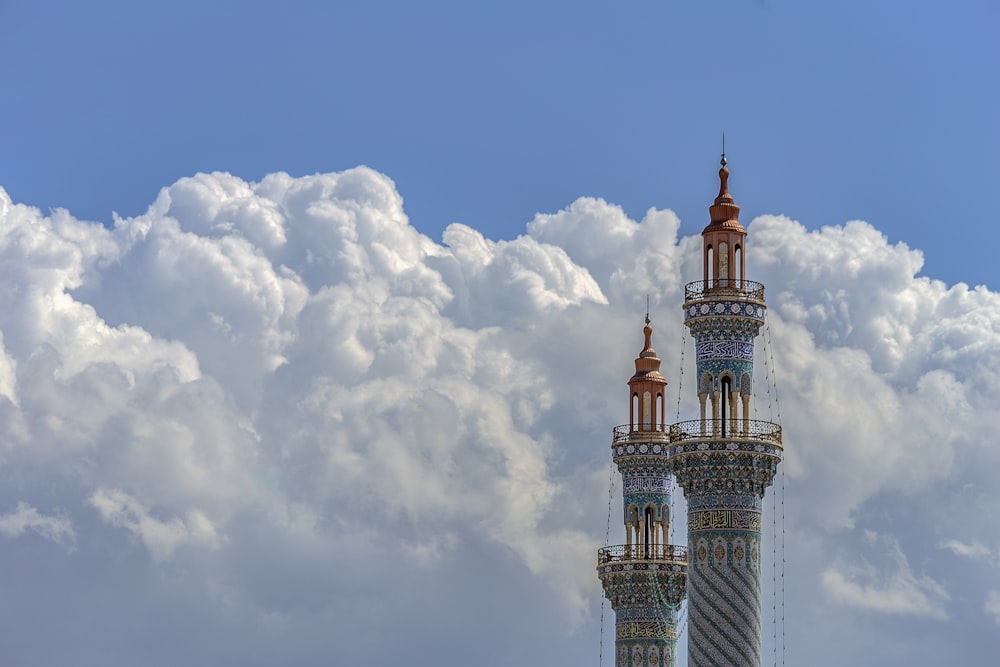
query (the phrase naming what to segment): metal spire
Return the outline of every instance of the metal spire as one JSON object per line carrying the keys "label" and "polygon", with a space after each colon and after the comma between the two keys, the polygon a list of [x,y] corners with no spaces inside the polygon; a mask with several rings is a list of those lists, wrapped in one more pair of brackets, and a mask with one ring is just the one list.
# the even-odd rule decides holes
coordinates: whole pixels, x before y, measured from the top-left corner
{"label": "metal spire", "polygon": [[726,167],[727,163],[725,148],[725,134],[723,130],[722,137],[722,150],[721,159],[720,163],[722,167]]}

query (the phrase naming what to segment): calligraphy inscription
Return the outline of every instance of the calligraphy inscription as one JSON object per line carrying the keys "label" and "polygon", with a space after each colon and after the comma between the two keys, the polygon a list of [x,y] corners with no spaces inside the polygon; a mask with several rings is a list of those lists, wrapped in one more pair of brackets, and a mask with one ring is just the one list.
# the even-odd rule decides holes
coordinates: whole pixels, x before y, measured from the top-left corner
{"label": "calligraphy inscription", "polygon": [[665,492],[667,488],[666,480],[663,478],[638,477],[634,478],[626,478],[623,482],[623,493],[648,492]]}
{"label": "calligraphy inscription", "polygon": [[665,623],[654,621],[630,621],[616,624],[616,638],[619,640],[649,638],[673,640],[677,638],[676,630],[669,628]]}
{"label": "calligraphy inscription", "polygon": [[735,529],[760,530],[760,514],[754,511],[722,509],[723,510],[706,510],[689,512],[688,519],[688,527],[690,531],[721,529]]}
{"label": "calligraphy inscription", "polygon": [[696,360],[700,361],[705,359],[726,358],[732,358],[748,360],[752,361],[753,357],[754,347],[752,343],[740,341],[701,341],[696,344]]}

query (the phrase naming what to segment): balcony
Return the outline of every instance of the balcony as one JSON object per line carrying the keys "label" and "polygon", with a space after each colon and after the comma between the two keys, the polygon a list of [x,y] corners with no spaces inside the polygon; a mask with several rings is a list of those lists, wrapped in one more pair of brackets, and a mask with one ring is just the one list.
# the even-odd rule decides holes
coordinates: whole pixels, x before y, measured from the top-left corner
{"label": "balcony", "polygon": [[749,301],[764,304],[764,284],[749,280],[727,279],[717,279],[708,281],[697,281],[689,283],[685,286],[685,303],[712,300],[732,300]]}
{"label": "balcony", "polygon": [[613,445],[632,443],[668,443],[670,439],[669,430],[672,426],[665,424],[625,424],[614,427],[613,432]]}
{"label": "balcony", "polygon": [[745,419],[706,419],[685,421],[674,424],[669,427],[669,439],[672,444],[684,441],[699,440],[710,440],[727,439],[745,441],[752,441],[781,447],[782,439],[782,430],[780,425],[768,421]]}
{"label": "balcony", "polygon": [[654,544],[656,545],[620,545],[604,547],[598,551],[598,566],[614,563],[649,562],[662,562],[685,566],[687,565],[687,546]]}

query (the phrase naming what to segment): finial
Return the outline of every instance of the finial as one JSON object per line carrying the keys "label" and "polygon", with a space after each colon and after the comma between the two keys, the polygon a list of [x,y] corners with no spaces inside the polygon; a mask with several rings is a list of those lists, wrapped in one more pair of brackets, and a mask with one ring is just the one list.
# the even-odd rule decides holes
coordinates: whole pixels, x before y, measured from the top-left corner
{"label": "finial", "polygon": [[725,168],[728,162],[727,162],[725,150],[725,134],[723,130],[722,137],[722,151],[720,163],[723,168]]}
{"label": "finial", "polygon": [[649,325],[651,321],[650,319],[649,312],[649,296],[647,293],[646,298],[646,308],[645,325]]}

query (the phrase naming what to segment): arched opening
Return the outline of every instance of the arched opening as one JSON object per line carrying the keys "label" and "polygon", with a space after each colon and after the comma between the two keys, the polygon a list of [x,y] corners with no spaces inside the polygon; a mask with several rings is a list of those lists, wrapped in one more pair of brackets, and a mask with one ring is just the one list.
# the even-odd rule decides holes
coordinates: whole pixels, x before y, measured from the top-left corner
{"label": "arched opening", "polygon": [[642,418],[643,430],[651,430],[653,421],[652,420],[652,406],[651,395],[648,391],[643,393]]}
{"label": "arched opening", "polygon": [[721,405],[721,437],[727,437],[727,422],[730,417],[732,407],[729,400],[732,389],[732,382],[730,377],[727,375],[721,379],[721,395],[720,399]]}
{"label": "arched opening", "polygon": [[741,288],[743,287],[743,282],[745,279],[743,261],[741,246],[737,244],[735,247],[735,255],[734,278],[738,281],[737,286]]}
{"label": "arched opening", "polygon": [[706,287],[711,287],[716,277],[716,267],[714,259],[714,249],[710,244],[706,250],[705,280],[709,283]]}
{"label": "arched opening", "polygon": [[646,507],[644,514],[644,530],[643,541],[645,552],[645,558],[649,559],[651,556],[651,545],[653,533],[653,511],[651,507]]}
{"label": "arched opening", "polygon": [[653,419],[657,430],[662,431],[665,429],[665,406],[664,395],[661,393],[657,393],[656,408],[656,418]]}
{"label": "arched opening", "polygon": [[639,400],[638,393],[633,393],[630,408],[630,430],[637,430],[639,409]]}

